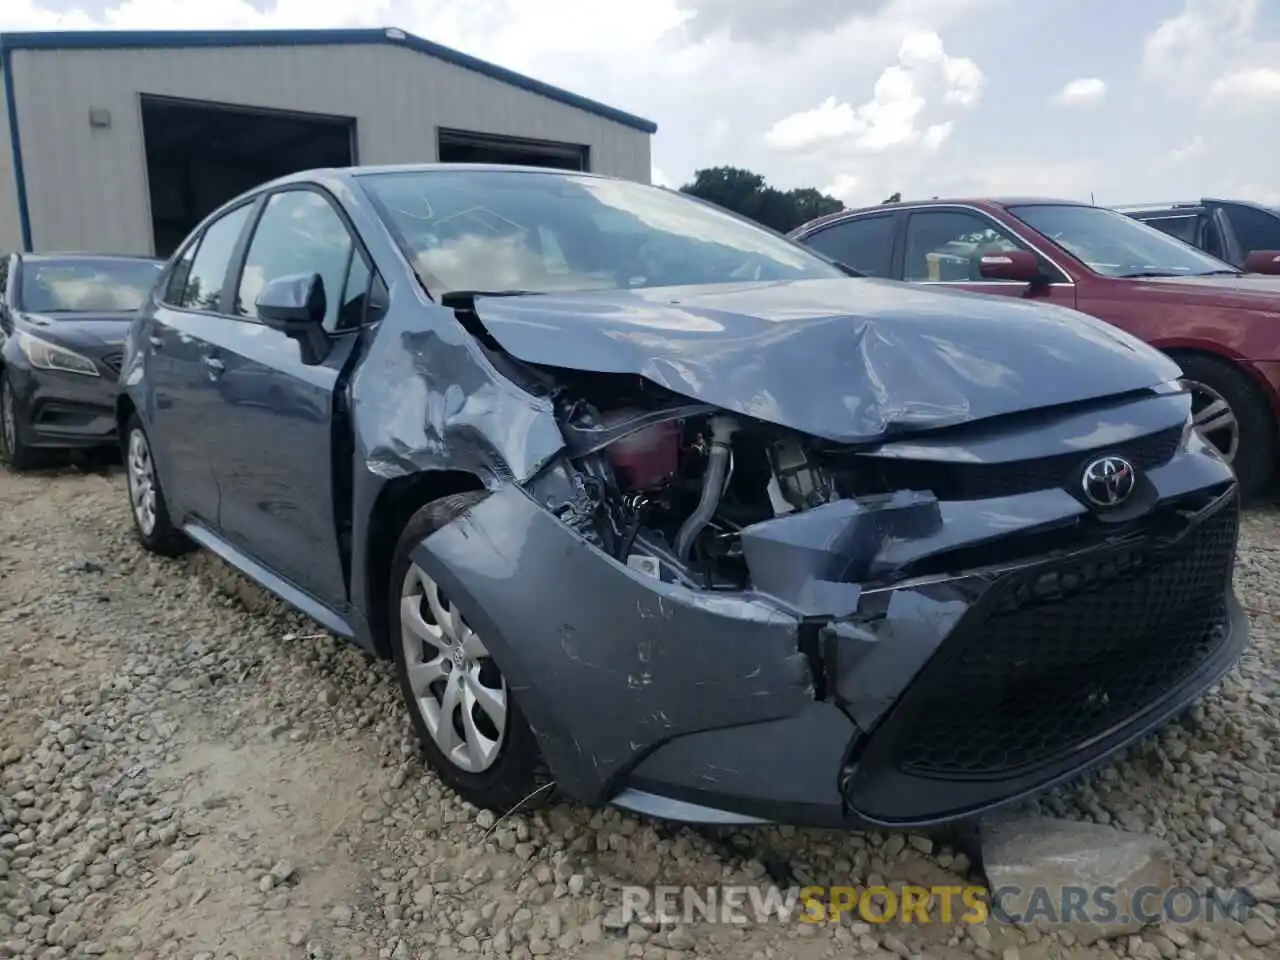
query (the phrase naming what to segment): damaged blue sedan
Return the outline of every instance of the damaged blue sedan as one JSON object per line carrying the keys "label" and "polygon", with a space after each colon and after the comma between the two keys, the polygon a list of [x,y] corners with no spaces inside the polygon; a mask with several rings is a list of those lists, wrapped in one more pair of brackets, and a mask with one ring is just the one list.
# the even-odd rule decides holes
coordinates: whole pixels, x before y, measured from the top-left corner
{"label": "damaged blue sedan", "polygon": [[176,251],[129,334],[117,414],[132,513],[144,547],[165,556],[204,546],[335,633],[392,662],[429,765],[468,802],[497,811],[555,796],[693,822],[915,827],[969,816],[1073,778],[1171,719],[1223,677],[1245,646],[1249,626],[1231,584],[1240,517],[1233,471],[1195,432],[1177,364],[1124,332],[1038,297],[998,298],[870,279],[726,212],[667,190],[575,172],[473,164],[307,171],[264,185],[214,211]]}

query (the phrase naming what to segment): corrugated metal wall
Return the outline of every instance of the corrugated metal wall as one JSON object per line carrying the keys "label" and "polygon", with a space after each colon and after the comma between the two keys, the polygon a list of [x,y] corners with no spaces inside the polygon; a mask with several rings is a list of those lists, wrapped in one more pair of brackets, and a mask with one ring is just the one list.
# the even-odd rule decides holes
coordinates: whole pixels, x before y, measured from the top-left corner
{"label": "corrugated metal wall", "polygon": [[0,254],[21,250],[22,242],[18,209],[17,189],[14,176],[5,86],[7,78],[0,70]]}
{"label": "corrugated metal wall", "polygon": [[[413,51],[385,45],[255,48],[13,51],[14,73],[33,246],[36,250],[83,249],[149,254],[153,249],[139,94],[356,117],[361,164],[435,161],[437,127],[589,145],[593,172],[650,182],[650,135]],[[104,107],[112,115],[109,129],[89,125],[89,110]],[[5,201],[0,199],[0,229],[7,229]],[[0,184],[12,184],[12,172]]]}

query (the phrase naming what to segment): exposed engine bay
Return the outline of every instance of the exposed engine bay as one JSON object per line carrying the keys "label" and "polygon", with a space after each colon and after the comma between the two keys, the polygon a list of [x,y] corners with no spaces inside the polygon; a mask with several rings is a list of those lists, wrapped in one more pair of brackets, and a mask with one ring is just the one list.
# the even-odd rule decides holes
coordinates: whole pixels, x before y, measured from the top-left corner
{"label": "exposed engine bay", "polygon": [[750,525],[845,498],[878,492],[872,485],[856,483],[852,471],[833,471],[820,465],[821,444],[793,431],[686,400],[636,378],[583,375],[557,369],[558,416],[569,443],[573,477],[581,496],[564,511],[578,514],[576,527],[610,555],[649,576],[706,589],[743,590],[750,586],[740,533]]}

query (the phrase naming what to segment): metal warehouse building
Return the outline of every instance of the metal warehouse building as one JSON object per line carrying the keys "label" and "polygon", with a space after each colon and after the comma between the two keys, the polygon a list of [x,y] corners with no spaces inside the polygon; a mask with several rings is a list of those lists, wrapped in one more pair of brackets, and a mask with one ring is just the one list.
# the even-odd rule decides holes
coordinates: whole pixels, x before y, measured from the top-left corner
{"label": "metal warehouse building", "polygon": [[202,216],[239,192],[276,176],[310,167],[436,161],[518,163],[581,169],[649,183],[654,123],[394,29],[335,31],[13,33],[0,36],[0,250],[68,250],[167,255]]}

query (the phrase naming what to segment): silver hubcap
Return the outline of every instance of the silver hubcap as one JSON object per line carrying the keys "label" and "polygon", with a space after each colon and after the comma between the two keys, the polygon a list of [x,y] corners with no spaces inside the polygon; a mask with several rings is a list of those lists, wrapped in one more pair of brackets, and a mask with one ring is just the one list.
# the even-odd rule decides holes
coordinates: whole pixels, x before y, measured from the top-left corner
{"label": "silver hubcap", "polygon": [[404,659],[414,702],[434,743],[448,760],[464,772],[479,773],[489,768],[498,758],[507,730],[508,688],[480,638],[445,596],[437,584],[418,567],[412,564],[403,582],[400,615]]}
{"label": "silver hubcap", "polygon": [[1234,412],[1224,397],[1211,387],[1197,381],[1186,381],[1192,392],[1193,422],[1200,435],[1218,449],[1228,463],[1234,462],[1239,446],[1239,426]]}
{"label": "silver hubcap", "polygon": [[148,536],[154,531],[156,520],[156,493],[153,464],[146,438],[140,430],[135,430],[130,433],[128,449],[127,478],[131,503],[136,521],[143,534]]}
{"label": "silver hubcap", "polygon": [[16,408],[11,386],[5,381],[0,389],[0,428],[3,432],[3,447],[5,452],[11,455],[16,448],[17,442]]}

